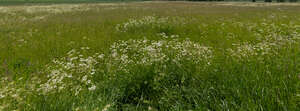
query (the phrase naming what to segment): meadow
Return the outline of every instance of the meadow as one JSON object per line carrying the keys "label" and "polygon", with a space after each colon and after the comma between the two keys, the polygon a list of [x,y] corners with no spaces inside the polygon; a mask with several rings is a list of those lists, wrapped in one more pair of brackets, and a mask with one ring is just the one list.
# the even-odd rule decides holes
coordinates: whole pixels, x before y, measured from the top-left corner
{"label": "meadow", "polygon": [[119,2],[117,3],[81,3],[77,4],[67,3],[60,4],[40,3],[11,5],[0,5],[0,111],[147,111],[204,111],[208,110],[217,111],[229,110],[250,111],[296,111],[300,109],[300,3],[250,3],[242,2],[238,3],[228,2],[135,2],[125,3]]}

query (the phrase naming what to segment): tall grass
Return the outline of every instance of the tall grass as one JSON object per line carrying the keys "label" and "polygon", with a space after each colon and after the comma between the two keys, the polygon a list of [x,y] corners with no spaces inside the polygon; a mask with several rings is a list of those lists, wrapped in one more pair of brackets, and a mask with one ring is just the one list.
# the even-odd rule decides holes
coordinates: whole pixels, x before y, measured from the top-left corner
{"label": "tall grass", "polygon": [[0,110],[7,111],[15,110],[46,111],[74,111],[145,110],[172,110],[176,111],[187,110],[299,110],[299,73],[300,51],[299,47],[300,29],[299,8],[295,6],[259,5],[254,7],[245,4],[170,2],[154,3],[133,3],[69,4],[30,6],[0,6],[0,13],[0,65]]}

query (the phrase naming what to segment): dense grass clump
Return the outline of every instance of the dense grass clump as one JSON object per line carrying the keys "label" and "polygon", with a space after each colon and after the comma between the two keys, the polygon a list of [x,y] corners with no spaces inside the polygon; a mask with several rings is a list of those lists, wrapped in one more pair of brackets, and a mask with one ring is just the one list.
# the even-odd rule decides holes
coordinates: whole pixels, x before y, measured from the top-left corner
{"label": "dense grass clump", "polygon": [[105,3],[71,4],[0,6],[0,62],[0,111],[24,110],[37,111],[105,111],[126,110],[130,111],[157,110],[170,110],[174,111],[191,110],[299,110],[300,94],[300,69],[299,65],[300,59],[300,24],[298,4],[290,5],[263,4],[225,3],[154,2],[146,3]]}

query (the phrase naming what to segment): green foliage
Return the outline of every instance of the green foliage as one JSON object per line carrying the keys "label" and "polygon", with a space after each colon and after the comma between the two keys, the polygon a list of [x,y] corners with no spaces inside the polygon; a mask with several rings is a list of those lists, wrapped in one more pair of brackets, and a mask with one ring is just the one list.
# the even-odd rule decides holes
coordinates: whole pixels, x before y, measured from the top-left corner
{"label": "green foliage", "polygon": [[0,15],[0,111],[24,110],[35,111],[103,111],[126,110],[130,111],[155,110],[170,110],[174,111],[193,110],[268,110],[274,111],[281,110],[299,110],[299,99],[300,89],[299,79],[300,69],[299,65],[300,59],[300,23],[298,7],[286,5],[280,6],[270,4],[220,3],[204,3],[150,2],[148,3],[106,3],[84,4],[70,4],[1,6]]}

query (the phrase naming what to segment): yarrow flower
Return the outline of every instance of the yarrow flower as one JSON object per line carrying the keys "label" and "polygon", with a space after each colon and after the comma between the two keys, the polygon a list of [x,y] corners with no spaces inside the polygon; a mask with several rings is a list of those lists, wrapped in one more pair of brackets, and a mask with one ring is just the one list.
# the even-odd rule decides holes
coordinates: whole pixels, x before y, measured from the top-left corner
{"label": "yarrow flower", "polygon": [[[92,91],[96,88],[96,87],[94,82],[91,80],[96,71],[97,70],[93,67],[97,64],[97,55],[88,56],[86,57],[76,50],[74,49],[67,53],[67,56],[60,59],[53,60],[53,63],[48,65],[46,72],[47,73],[48,71],[48,79],[45,83],[41,84],[39,90],[40,90],[45,94],[47,94],[59,92],[63,91],[68,90],[76,95],[81,94],[79,93],[87,87],[90,87],[86,89]],[[84,50],[88,50],[90,48],[85,47],[80,49]]]}
{"label": "yarrow flower", "polygon": [[119,24],[116,26],[116,30],[120,32],[124,32],[133,31],[137,29],[141,29],[148,28],[150,29],[161,28],[165,26],[175,25],[181,25],[185,24],[184,20],[181,18],[161,17],[163,18],[152,16],[146,16],[140,19],[130,19],[126,22],[121,24]]}

